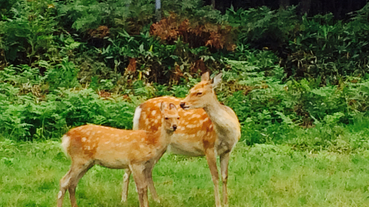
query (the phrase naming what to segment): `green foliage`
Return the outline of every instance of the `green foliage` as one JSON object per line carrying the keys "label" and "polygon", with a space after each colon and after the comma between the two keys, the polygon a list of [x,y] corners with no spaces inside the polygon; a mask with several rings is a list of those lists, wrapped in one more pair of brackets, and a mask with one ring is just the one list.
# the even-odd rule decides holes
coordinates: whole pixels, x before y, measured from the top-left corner
{"label": "green foliage", "polygon": [[3,20],[8,18],[6,16],[11,14],[11,9],[13,5],[18,1],[16,0],[0,0],[1,10],[0,9],[0,14]]}
{"label": "green foliage", "polygon": [[289,45],[292,53],[287,60],[287,67],[291,67],[294,76],[315,77],[320,76],[329,83],[336,83],[341,76],[363,74],[368,72],[368,52],[369,46],[366,37],[369,31],[369,25],[368,21],[363,21],[363,13],[368,10],[367,6],[357,13],[359,14],[353,17],[351,22],[346,23],[333,21],[333,15],[329,14],[323,16],[319,15],[309,19],[303,15],[298,31]]}
{"label": "green foliage", "polygon": [[[121,128],[130,128],[132,124],[131,121],[133,114],[134,104],[123,101],[119,96],[112,97],[108,100],[101,99],[97,93],[90,89],[77,90],[69,89],[59,89],[59,87],[65,87],[72,88],[78,85],[76,77],[77,71],[73,64],[65,59],[62,63],[53,67],[43,64],[49,68],[43,77],[40,76],[38,69],[29,67],[25,65],[20,68],[16,67],[9,67],[0,72],[0,108],[2,115],[0,118],[1,132],[2,136],[6,136],[16,140],[23,140],[42,139],[61,136],[64,133],[71,127],[89,123],[101,124]],[[54,92],[43,95],[43,90],[50,90]]]}
{"label": "green foliage", "polygon": [[100,25],[104,25],[113,26],[115,19],[120,19],[118,20],[123,21],[127,19],[129,15],[129,7],[126,6],[132,2],[129,0],[110,0],[106,1],[88,0],[70,0],[60,4],[58,10],[60,14],[61,19],[65,21],[63,23],[67,28],[69,24],[74,29],[78,31],[86,31],[89,29],[95,29]]}
{"label": "green foliage", "polygon": [[204,6],[204,1],[200,0],[174,0],[172,1],[162,1],[162,5],[165,16],[168,16],[170,12],[173,12],[183,18],[186,18],[192,20],[196,20],[196,23],[201,23],[210,22],[215,23],[220,22],[222,21],[222,17],[220,13],[220,11],[212,9],[211,6]]}
{"label": "green foliage", "polygon": [[80,84],[79,83],[77,79],[78,70],[73,63],[68,61],[65,57],[62,62],[54,67],[50,67],[47,62],[45,62],[39,64],[49,69],[45,72],[46,77],[45,79],[46,83],[50,85],[50,91],[54,91],[56,89],[60,87],[68,88],[72,88],[76,87]]}
{"label": "green foliage", "polygon": [[[137,72],[141,72],[144,78],[148,82],[156,82],[162,84],[166,83],[173,84],[177,84],[180,76],[174,74],[178,73],[183,74],[182,77],[186,78],[191,78],[191,74],[190,71],[193,67],[192,63],[202,58],[206,64],[218,64],[216,59],[212,57],[207,47],[195,48],[190,48],[189,45],[180,40],[175,41],[173,45],[163,44],[157,39],[154,37],[150,36],[148,32],[132,36],[124,31],[118,33],[117,38],[114,39],[110,38],[107,40],[111,43],[109,46],[98,51],[106,64],[117,71],[124,72],[124,75],[133,79],[137,77]],[[136,71],[127,71],[130,58],[135,58],[136,62]],[[174,69],[178,66],[179,71]]]}
{"label": "green foliage", "polygon": [[[149,29],[154,19],[154,1],[80,0],[58,1],[49,0],[35,1],[20,0],[1,3],[0,38],[0,108],[3,112],[0,121],[2,135],[17,140],[26,140],[58,137],[69,128],[90,122],[122,128],[130,128],[133,106],[149,98],[165,95],[184,97],[192,86],[199,81],[200,71],[222,72],[224,83],[217,93],[220,100],[235,110],[242,126],[242,140],[249,144],[287,142],[299,149],[333,148],[341,144],[362,147],[366,146],[364,141],[352,138],[339,139],[343,134],[342,126],[354,124],[360,116],[364,121],[368,115],[369,89],[368,62],[368,18],[369,4],[353,14],[351,19],[345,22],[335,20],[331,14],[319,15],[312,17],[298,16],[294,7],[272,11],[266,7],[235,11],[231,8],[223,15],[197,0],[173,1],[163,1],[163,17],[173,12],[181,19],[189,19],[194,26],[203,25],[214,40],[223,36],[206,23],[216,23],[223,27],[231,24],[238,35],[238,43],[234,51],[214,50],[206,46],[196,47],[186,43],[181,39],[174,39],[166,43],[150,35]],[[316,139],[307,138],[306,134],[317,136],[321,132],[326,138]],[[292,135],[297,131],[305,141]],[[196,38],[191,37],[187,42],[197,42]],[[163,33],[180,31],[164,29]],[[101,25],[105,34],[98,33]],[[160,29],[171,28],[171,25],[165,25]]]}
{"label": "green foliage", "polygon": [[36,140],[55,137],[59,137],[71,127],[78,126],[89,123],[104,125],[120,128],[131,128],[134,108],[133,104],[123,101],[118,96],[109,100],[103,100],[93,91],[89,89],[84,89],[79,91],[67,90],[56,90],[54,94],[49,94],[45,97],[45,101],[38,102],[36,98],[30,94],[21,96],[14,102],[4,100],[0,100],[1,104],[2,115],[0,119],[1,131],[2,136],[5,136],[15,140]]}
{"label": "green foliage", "polygon": [[256,52],[247,52],[245,56],[248,61],[225,60],[231,67],[229,71],[224,71],[224,78],[228,92],[219,95],[220,99],[224,101],[229,106],[234,109],[240,120],[242,127],[243,138],[248,144],[271,142],[279,142],[289,139],[286,135],[290,131],[297,127],[301,127],[308,128],[317,125],[332,126],[350,123],[359,115],[363,115],[367,114],[368,88],[369,79],[352,77],[351,80],[341,81],[340,86],[332,85],[321,87],[321,79],[303,79],[299,81],[294,80],[280,83],[281,68],[271,62],[268,64],[262,61],[257,61],[260,53]]}
{"label": "green foliage", "polygon": [[7,59],[11,61],[15,61],[22,63],[31,63],[32,61],[42,59],[50,53],[55,52],[55,46],[54,33],[58,31],[56,27],[57,23],[55,20],[55,9],[51,7],[48,7],[50,1],[45,0],[41,1],[31,1],[21,0],[14,4],[11,10],[13,15],[7,17],[5,21],[0,22],[1,26],[0,32],[0,36],[2,36],[0,44],[1,48],[5,50]]}
{"label": "green foliage", "polygon": [[236,11],[233,10],[233,8],[227,10],[224,18],[233,26],[237,28],[239,33],[238,38],[239,42],[243,44],[251,43],[255,45],[262,46],[280,46],[288,41],[289,34],[294,30],[294,28],[298,21],[296,14],[296,7],[290,7],[285,10],[279,10],[273,11],[268,8],[264,6],[264,7],[255,8],[251,8],[247,10],[240,9]]}

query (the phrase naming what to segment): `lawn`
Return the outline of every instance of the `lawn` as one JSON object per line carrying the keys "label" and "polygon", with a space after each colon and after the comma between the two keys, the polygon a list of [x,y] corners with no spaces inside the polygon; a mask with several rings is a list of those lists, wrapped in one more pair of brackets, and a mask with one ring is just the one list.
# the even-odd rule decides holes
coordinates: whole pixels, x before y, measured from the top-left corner
{"label": "lawn", "polygon": [[[347,154],[341,154],[324,151],[312,154],[308,152],[294,151],[288,146],[278,145],[257,145],[250,147],[239,142],[231,157],[228,182],[230,206],[369,206],[369,151],[364,151]],[[70,161],[61,151],[60,144],[56,141],[29,143],[18,143],[3,139],[0,143],[0,206],[6,207],[15,206],[56,206],[59,181],[69,168]],[[164,206],[168,207],[179,206],[203,207],[208,206],[214,206],[213,187],[210,177],[210,173],[204,157],[194,158],[165,154],[154,169],[153,179],[162,203],[156,203],[150,198],[150,206]],[[95,166],[81,179],[76,191],[77,201],[80,206],[138,206],[138,199],[133,180],[131,179],[128,203],[120,203],[123,170],[113,170]],[[64,206],[70,206],[69,196],[65,196]]]}

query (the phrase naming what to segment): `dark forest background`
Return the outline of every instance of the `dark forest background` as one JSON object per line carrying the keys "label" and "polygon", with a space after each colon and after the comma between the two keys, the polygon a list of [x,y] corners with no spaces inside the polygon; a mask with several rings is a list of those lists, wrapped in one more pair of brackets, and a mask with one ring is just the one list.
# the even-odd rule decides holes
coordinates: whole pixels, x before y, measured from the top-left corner
{"label": "dark forest background", "polygon": [[302,14],[308,14],[308,16],[313,16],[319,14],[324,14],[331,13],[338,19],[345,19],[349,17],[347,14],[353,11],[355,11],[363,7],[367,2],[367,0],[234,0],[230,1],[210,0],[205,0],[206,4],[209,5],[215,6],[215,8],[223,12],[227,9],[233,6],[236,10],[241,8],[246,9],[250,8],[254,8],[262,6],[266,6],[274,10],[282,8],[286,8],[289,6],[298,6],[298,11]]}

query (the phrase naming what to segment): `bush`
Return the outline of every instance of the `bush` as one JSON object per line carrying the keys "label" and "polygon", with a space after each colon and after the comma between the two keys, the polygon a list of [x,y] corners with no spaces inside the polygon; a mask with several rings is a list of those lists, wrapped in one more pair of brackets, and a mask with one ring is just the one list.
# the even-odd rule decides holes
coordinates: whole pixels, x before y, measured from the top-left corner
{"label": "bush", "polygon": [[[32,68],[26,65],[18,68],[11,66],[6,68],[0,72],[0,109],[2,112],[0,119],[0,128],[2,136],[6,136],[16,140],[26,140],[41,139],[59,137],[71,127],[82,125],[88,123],[100,124],[120,128],[131,128],[134,108],[135,104],[123,100],[121,96],[112,95],[107,100],[100,97],[96,92],[91,89],[67,89],[59,87],[65,87],[72,88],[78,85],[76,77],[76,70],[72,63],[65,59],[62,63],[53,67],[49,65],[45,76],[41,77],[37,68]],[[44,93],[49,90],[53,92]]]}
{"label": "bush", "polygon": [[101,99],[95,92],[90,89],[84,89],[79,91],[67,90],[56,90],[54,94],[48,94],[44,101],[38,102],[36,98],[29,94],[18,97],[17,103],[1,100],[0,99],[2,115],[0,121],[2,136],[16,140],[35,140],[59,137],[69,129],[69,128],[82,125],[89,123],[103,125],[126,129],[132,128],[132,123],[134,108],[134,104],[123,101],[121,97],[110,98],[109,100]]}
{"label": "bush", "polygon": [[[342,81],[339,86],[331,85],[321,87],[321,80],[317,79],[303,79],[299,81],[290,81],[281,84],[278,70],[284,70],[276,65],[270,64],[268,68],[261,62],[254,62],[227,60],[232,68],[228,71],[224,71],[224,79],[229,82],[225,84],[227,93],[220,94],[220,99],[233,109],[239,117],[243,132],[243,138],[248,144],[270,142],[278,142],[285,139],[285,131],[288,131],[295,127],[310,128],[317,125],[332,126],[340,124],[351,124],[357,115],[363,115],[367,114],[368,88],[369,79],[365,78],[361,78],[353,77],[346,81]],[[273,73],[266,73],[267,70],[276,71]]]}
{"label": "bush", "polygon": [[334,22],[332,13],[322,16],[321,14],[309,19],[305,16],[302,17],[302,21],[298,26],[293,41],[290,41],[289,47],[291,51],[291,55],[287,58],[286,67],[291,68],[291,75],[298,77],[312,77],[316,78],[319,76],[323,79],[323,83],[332,83],[337,84],[339,79],[343,76],[352,75],[362,75],[368,72],[368,68],[369,58],[368,60],[369,43],[365,37],[369,34],[369,23],[367,20],[367,14],[369,10],[368,3],[364,8],[359,11],[356,15],[352,17],[351,21],[347,23],[340,21]]}

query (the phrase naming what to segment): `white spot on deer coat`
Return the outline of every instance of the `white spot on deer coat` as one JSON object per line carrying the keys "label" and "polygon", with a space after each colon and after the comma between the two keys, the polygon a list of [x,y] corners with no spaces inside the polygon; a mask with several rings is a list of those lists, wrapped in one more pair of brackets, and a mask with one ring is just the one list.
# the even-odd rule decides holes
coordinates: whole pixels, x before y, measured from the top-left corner
{"label": "white spot on deer coat", "polygon": [[150,113],[154,116],[156,114],[156,110],[154,110]]}
{"label": "white spot on deer coat", "polygon": [[198,114],[194,114],[193,113],[192,118],[199,118],[202,117]]}

